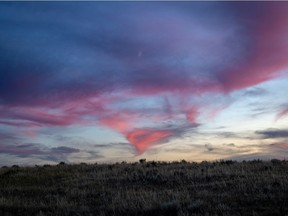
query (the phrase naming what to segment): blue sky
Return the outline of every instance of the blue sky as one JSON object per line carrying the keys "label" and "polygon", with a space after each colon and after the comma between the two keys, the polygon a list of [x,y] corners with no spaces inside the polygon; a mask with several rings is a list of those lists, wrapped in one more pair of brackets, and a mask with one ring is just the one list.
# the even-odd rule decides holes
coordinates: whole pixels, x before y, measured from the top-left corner
{"label": "blue sky", "polygon": [[256,159],[285,158],[288,145],[288,129],[287,125],[288,107],[287,95],[288,87],[287,71],[288,41],[288,3],[284,2],[0,2],[0,44],[1,48],[0,69],[0,165],[57,163],[62,160],[70,163],[85,162],[99,162],[134,161],[144,157],[150,160],[178,160],[182,159],[196,161],[222,159]]}

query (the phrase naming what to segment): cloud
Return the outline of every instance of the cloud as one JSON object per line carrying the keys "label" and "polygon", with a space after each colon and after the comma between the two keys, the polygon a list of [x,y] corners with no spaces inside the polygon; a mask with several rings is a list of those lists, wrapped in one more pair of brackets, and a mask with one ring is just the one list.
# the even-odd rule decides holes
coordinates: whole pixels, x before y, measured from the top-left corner
{"label": "cloud", "polygon": [[80,150],[79,149],[62,146],[51,148],[45,147],[44,145],[36,143],[13,144],[5,144],[1,143],[0,146],[0,150],[1,154],[6,154],[13,155],[19,157],[25,158],[28,157],[33,158],[33,157],[45,160],[57,161],[62,160],[66,160],[67,155],[80,152]]}
{"label": "cloud", "polygon": [[222,144],[225,146],[233,147],[237,146],[233,143],[228,143],[230,144]]}
{"label": "cloud", "polygon": [[247,131],[242,131],[234,132],[228,131],[224,131],[222,132],[212,132],[211,135],[224,139],[243,139],[246,140],[244,139],[252,140],[250,139],[255,139],[255,135],[254,137],[253,132]]}
{"label": "cloud", "polygon": [[64,154],[75,153],[81,151],[78,149],[72,148],[64,146],[60,146],[60,147],[51,148],[51,153],[54,154],[52,153],[60,154]]}
{"label": "cloud", "polygon": [[136,147],[137,150],[141,153],[143,152],[152,145],[155,144],[156,144],[167,139],[168,138],[173,135],[173,132],[168,130],[161,130],[143,129],[137,129],[133,131],[132,131],[127,134],[127,140]]}
{"label": "cloud", "polygon": [[190,124],[190,122],[186,123],[188,124],[183,124],[176,126],[172,125],[165,125],[161,127],[157,128],[145,128],[135,129],[125,134],[127,139],[136,149],[140,154],[142,153],[150,147],[157,144],[162,144],[174,139],[178,139],[183,137],[185,134],[194,132],[192,130],[196,130],[199,125],[197,124]]}
{"label": "cloud", "polygon": [[[233,43],[238,39],[245,44],[245,40],[241,40],[241,32],[231,29],[228,35],[226,26],[237,24],[232,21],[224,23],[218,11],[211,13],[211,18],[215,18],[216,25],[212,28],[206,18],[199,15],[190,16],[182,11],[178,11],[166,6],[158,13],[151,12],[151,4],[146,4],[138,11],[142,15],[149,15],[149,19],[138,18],[133,11],[137,6],[116,4],[110,9],[98,14],[93,12],[109,6],[103,3],[85,4],[76,5],[72,3],[62,11],[61,19],[52,9],[59,8],[60,4],[47,3],[43,6],[49,8],[41,15],[31,6],[16,5],[13,9],[9,4],[2,5],[3,15],[6,19],[6,25],[13,23],[21,23],[26,28],[8,28],[4,26],[7,34],[5,47],[7,51],[5,57],[11,64],[2,65],[3,69],[12,73],[3,76],[3,93],[2,100],[7,103],[25,102],[19,99],[24,97],[27,102],[43,103],[43,93],[55,100],[66,99],[70,96],[78,98],[82,95],[92,95],[115,90],[128,88],[135,92],[148,94],[172,91],[196,92],[194,93],[221,91],[222,85],[227,89],[233,89],[230,85],[237,85],[238,75],[243,73],[236,71],[225,71],[223,80],[216,80],[211,68],[225,63],[220,58],[226,56],[223,43],[231,46],[236,50],[241,49]],[[24,37],[17,38],[20,45],[19,50],[29,51],[26,56],[13,50],[14,43],[7,36],[17,37],[20,32]],[[83,15],[83,11],[99,21],[96,26],[92,20]],[[124,32],[117,26],[118,21],[124,26],[132,27]],[[23,12],[23,8],[30,11],[34,16],[39,17],[38,21],[32,20],[32,15]],[[81,15],[78,19],[70,13],[76,8],[80,10],[76,13]],[[120,5],[118,10],[126,12],[121,15],[113,10],[115,6]],[[272,18],[261,12],[257,18],[261,19],[265,15],[266,20]],[[17,56],[18,65],[14,69],[10,66],[15,60]],[[18,19],[10,15],[14,10],[18,10]],[[275,34],[282,30],[282,26],[275,25]],[[258,69],[250,75],[258,74],[259,82],[267,78],[260,78]],[[262,37],[262,31],[250,33]],[[9,99],[5,93],[9,91],[14,94]],[[23,72],[25,81],[20,81],[19,76]],[[207,61],[204,62],[200,57],[205,53]],[[213,50],[218,48],[218,57],[216,58]],[[116,16],[117,23],[108,18]],[[232,53],[235,59],[240,58],[237,53]],[[57,30],[52,28],[51,25],[62,27]],[[198,25],[197,19],[203,20],[202,25]],[[265,41],[258,46],[260,52]],[[40,52],[44,46],[46,48],[45,53]],[[75,28],[81,29],[81,32],[75,32]],[[33,56],[33,62],[26,59]],[[216,38],[221,44],[213,42]],[[203,8],[201,12],[205,12],[208,8]],[[33,39],[35,45],[28,42]],[[139,58],[139,49],[143,54]],[[84,76],[74,70],[81,71]],[[254,82],[246,86],[256,85]],[[225,15],[230,13],[221,11]],[[48,78],[51,73],[55,75]],[[28,96],[30,92],[34,97]],[[43,29],[43,23],[47,28]],[[10,89],[13,83],[14,89]],[[85,23],[86,28],[81,24]],[[270,39],[269,34],[266,39]],[[79,45],[75,45],[77,40]],[[168,60],[173,60],[170,64]],[[254,80],[250,78],[246,80]]]}
{"label": "cloud", "polygon": [[0,142],[6,141],[9,140],[17,140],[18,139],[15,135],[15,134],[7,132],[6,133],[0,132]]}
{"label": "cloud", "polygon": [[111,148],[115,149],[116,148],[124,149],[128,150],[126,149],[131,149],[131,144],[127,142],[128,143],[111,143],[99,144],[95,144],[94,147],[99,148]]}
{"label": "cloud", "polygon": [[277,120],[287,117],[288,113],[288,105],[286,104],[284,105],[283,105],[279,108],[281,109],[278,113],[276,117],[276,121]]}
{"label": "cloud", "polygon": [[[220,72],[219,78],[223,84],[226,91],[234,90],[256,85],[269,80],[275,78],[279,72],[287,67],[286,57],[288,53],[286,39],[288,32],[286,27],[287,25],[287,12],[288,10],[287,5],[279,2],[275,4],[267,2],[259,7],[255,4],[244,4],[238,10],[243,14],[241,18],[247,19],[244,22],[246,30],[252,35],[250,43],[252,44],[252,48],[246,61],[236,67],[234,66],[225,71]],[[246,9],[246,5],[251,9],[258,12],[256,13]],[[260,25],[263,21],[266,25]],[[265,13],[269,9],[269,14]]]}
{"label": "cloud", "polygon": [[287,138],[288,136],[288,130],[282,129],[276,129],[270,128],[272,129],[268,129],[260,131],[255,131],[255,134],[263,136],[261,137],[265,139],[276,138]]}
{"label": "cloud", "polygon": [[[0,105],[0,125],[33,129],[39,128],[100,125],[116,131],[128,140],[139,152],[143,152],[151,146],[168,141],[180,136],[189,128],[195,127],[201,116],[216,115],[227,107],[219,100],[207,102],[213,95],[225,97],[231,92],[253,86],[277,77],[280,71],[288,65],[286,59],[288,52],[286,40],[288,34],[287,30],[288,10],[284,3],[276,2],[258,4],[230,2],[220,2],[214,4],[191,2],[187,8],[182,2],[165,3],[161,2],[133,3],[120,3],[92,2],[64,4],[60,2],[46,2],[42,4],[0,3],[0,26],[4,33],[0,37],[0,43],[3,55],[0,64]],[[258,88],[246,93],[255,96],[265,92]],[[287,108],[279,113],[279,119],[287,114]],[[168,121],[175,126],[169,129],[164,121]]]}
{"label": "cloud", "polygon": [[256,87],[252,88],[248,90],[247,89],[244,93],[245,96],[256,97],[263,96],[269,94],[269,92],[264,88],[259,87]]}
{"label": "cloud", "polygon": [[212,152],[214,150],[214,146],[213,148],[210,144],[206,144],[204,145],[207,150],[207,151]]}
{"label": "cloud", "polygon": [[34,112],[36,113],[31,113],[19,114],[12,117],[14,118],[21,119],[44,124],[48,125],[61,126],[65,126],[70,125],[73,121],[68,117],[64,116],[60,116],[47,113],[43,112]]}
{"label": "cloud", "polygon": [[225,138],[239,138],[239,134],[238,133],[230,132],[220,132],[215,135]]}
{"label": "cloud", "polygon": [[280,149],[288,151],[288,140],[287,142],[281,143],[276,143],[270,144],[271,149],[272,148],[276,148],[282,150]]}
{"label": "cloud", "polygon": [[41,125],[34,122],[27,121],[17,120],[2,120],[1,119],[0,124],[5,125],[19,127],[40,127]]}
{"label": "cloud", "polygon": [[33,155],[37,154],[38,155],[43,153],[39,147],[38,145],[32,144],[13,145],[8,145],[2,144],[0,145],[1,151],[1,153],[15,155],[22,157],[30,156]]}
{"label": "cloud", "polygon": [[128,131],[135,123],[134,122],[135,117],[134,117],[132,112],[130,115],[127,113],[122,112],[124,113],[116,113],[112,115],[108,116],[103,116],[105,117],[101,119],[100,118],[99,123],[103,125],[114,129],[122,133],[124,133]]}
{"label": "cloud", "polygon": [[[245,146],[238,147],[239,151],[237,152],[233,152],[225,159],[242,160],[256,160],[254,159],[269,160],[274,159],[274,158],[282,160],[286,160],[288,151],[288,140],[283,140],[283,142],[279,142],[268,144],[249,145]],[[253,149],[257,148],[256,152],[253,152]]]}

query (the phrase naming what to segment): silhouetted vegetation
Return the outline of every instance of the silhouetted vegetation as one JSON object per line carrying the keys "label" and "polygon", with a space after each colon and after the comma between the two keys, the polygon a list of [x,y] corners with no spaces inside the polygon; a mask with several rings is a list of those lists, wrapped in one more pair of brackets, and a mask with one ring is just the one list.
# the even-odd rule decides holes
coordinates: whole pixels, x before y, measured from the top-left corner
{"label": "silhouetted vegetation", "polygon": [[110,215],[149,215],[153,216],[170,215],[259,215],[288,215],[288,162],[279,160],[263,161],[259,160],[240,162],[223,160],[212,162],[205,161],[198,163],[184,161],[170,162],[172,163],[141,160],[139,162],[129,163],[124,162],[115,164],[84,164],[72,165],[61,163],[57,166],[48,165],[31,167],[22,167],[16,166],[0,168],[0,215]]}

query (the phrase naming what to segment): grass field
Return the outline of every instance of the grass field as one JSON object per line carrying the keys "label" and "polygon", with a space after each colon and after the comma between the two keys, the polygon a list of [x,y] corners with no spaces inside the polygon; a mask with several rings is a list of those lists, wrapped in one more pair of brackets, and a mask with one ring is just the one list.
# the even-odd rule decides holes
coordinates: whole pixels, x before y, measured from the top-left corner
{"label": "grass field", "polygon": [[185,161],[166,163],[168,162],[148,162],[108,164],[88,164],[68,165],[63,163],[56,166],[47,165],[32,167],[1,167],[0,172],[0,215],[110,215],[164,215],[177,215],[181,216],[190,215],[288,215],[288,161],[275,160],[269,161],[262,161],[258,160],[242,162],[226,161],[191,163]]}

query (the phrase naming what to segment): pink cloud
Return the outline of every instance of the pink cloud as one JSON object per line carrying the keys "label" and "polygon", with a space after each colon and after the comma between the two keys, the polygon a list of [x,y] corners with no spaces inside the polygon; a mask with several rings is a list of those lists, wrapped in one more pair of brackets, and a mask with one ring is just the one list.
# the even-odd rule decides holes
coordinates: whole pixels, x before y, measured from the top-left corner
{"label": "pink cloud", "polygon": [[99,123],[103,125],[111,128],[120,132],[121,133],[125,133],[132,128],[133,128],[134,118],[133,116],[128,114],[128,115],[124,113],[117,113],[115,114],[110,114],[110,115],[99,120]]}
{"label": "pink cloud", "polygon": [[[220,73],[220,79],[223,84],[225,91],[228,92],[248,87],[253,86],[272,79],[278,76],[280,71],[288,67],[287,57],[288,55],[288,45],[287,41],[288,33],[288,8],[284,5],[278,3],[276,4],[265,4],[265,6],[259,8],[261,16],[256,16],[252,13],[247,15],[247,25],[249,28],[249,34],[251,34],[251,40],[253,40],[249,48],[250,50],[246,59],[244,62],[237,64],[225,71]],[[247,8],[243,8],[243,14],[247,14],[246,12]],[[268,8],[269,12],[265,13]]]}
{"label": "pink cloud", "polygon": [[288,149],[288,143],[275,143],[273,144],[269,145],[274,148]]}
{"label": "pink cloud", "polygon": [[196,124],[196,122],[197,124],[196,119],[198,115],[198,111],[199,113],[198,109],[194,108],[189,109],[186,113],[186,117],[188,121],[192,124]]}
{"label": "pink cloud", "polygon": [[165,140],[174,134],[176,134],[172,132],[174,131],[164,130],[142,129],[136,129],[132,131],[128,133],[127,133],[126,137],[129,142],[133,145],[134,145],[137,150],[141,153],[142,153],[148,148],[152,145],[160,142]]}
{"label": "pink cloud", "polygon": [[[14,108],[11,104],[0,107],[0,124],[13,126],[30,128],[60,126],[97,124],[108,127],[119,132],[134,146],[141,152],[153,145],[174,136],[178,132],[171,130],[161,129],[161,121],[167,120],[176,121],[184,115],[183,125],[189,124],[190,126],[197,125],[198,117],[204,113],[206,104],[199,105],[189,101],[190,97],[197,97],[209,93],[229,93],[233,91],[256,85],[274,78],[278,75],[280,71],[288,66],[287,58],[288,54],[288,9],[280,4],[265,4],[256,15],[245,7],[239,9],[241,14],[239,18],[244,24],[250,41],[246,44],[239,41],[240,46],[249,46],[247,52],[241,61],[237,59],[232,65],[226,65],[219,67],[219,62],[214,63],[214,57],[220,48],[219,54],[237,56],[232,49],[224,54],[227,36],[223,36],[221,30],[225,28],[215,26],[215,29],[201,17],[193,16],[175,11],[161,12],[161,16],[149,10],[143,12],[143,18],[133,20],[133,37],[126,39],[118,39],[121,32],[115,36],[107,39],[108,47],[99,44],[91,38],[92,45],[102,47],[97,53],[103,53],[107,62],[99,70],[96,64],[82,70],[89,75],[80,80],[54,75],[59,78],[56,91],[52,87],[55,80],[49,80],[50,72],[44,77],[30,80],[30,76],[26,80],[10,78],[17,87],[15,98],[20,100],[20,106]],[[161,107],[157,107],[152,114],[132,107],[124,109],[116,106],[128,98],[132,100],[141,97],[153,98],[167,94]],[[160,125],[157,129],[148,129],[140,124],[146,121],[154,121]],[[288,116],[288,109],[286,108],[277,115],[278,119]],[[213,117],[225,108],[216,108],[207,115]],[[23,102],[23,98],[32,98],[28,95],[34,92],[38,96],[33,100]],[[139,49],[143,49],[141,56],[137,56],[138,48],[134,47],[139,44]],[[117,65],[113,66],[114,58],[117,58]],[[204,21],[201,25],[193,19]],[[95,76],[90,74],[96,67]],[[89,55],[93,53],[89,44]],[[233,30],[232,39],[237,36]],[[118,65],[124,66],[118,72]],[[24,96],[22,91],[17,89],[26,89]],[[98,70],[109,71],[106,73],[98,72]],[[128,52],[124,52],[122,48],[127,48]],[[42,89],[45,83],[48,87]],[[193,67],[197,63],[200,67]],[[213,66],[206,68],[206,64]],[[137,58],[133,55],[135,50]],[[220,22],[214,22],[220,26]]]}
{"label": "pink cloud", "polygon": [[276,117],[276,121],[282,119],[282,118],[286,118],[288,115],[288,107],[284,107],[277,115]]}

